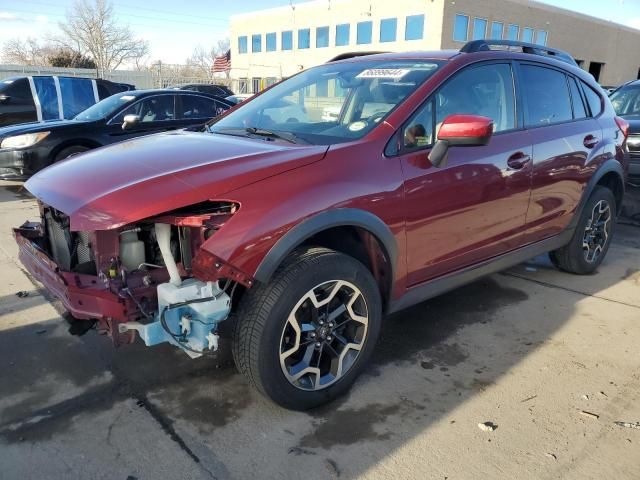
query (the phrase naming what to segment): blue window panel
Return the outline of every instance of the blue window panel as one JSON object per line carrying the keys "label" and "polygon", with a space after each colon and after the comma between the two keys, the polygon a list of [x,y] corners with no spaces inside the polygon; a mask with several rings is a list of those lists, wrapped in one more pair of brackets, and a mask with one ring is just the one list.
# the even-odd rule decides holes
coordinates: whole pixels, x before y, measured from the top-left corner
{"label": "blue window panel", "polygon": [[396,41],[397,31],[397,18],[388,18],[380,20],[380,42],[392,42]]}
{"label": "blue window panel", "polygon": [[510,40],[517,41],[519,38],[519,26],[516,24],[509,24],[508,26],[507,35],[507,39]]}
{"label": "blue window panel", "polygon": [[357,39],[356,44],[370,44],[372,41],[372,21],[361,22],[357,23]]}
{"label": "blue window panel", "polygon": [[267,53],[268,52],[276,51],[277,48],[276,43],[277,42],[276,37],[276,33],[274,32],[272,33],[267,33],[265,37],[266,49]]}
{"label": "blue window panel", "polygon": [[68,77],[59,77],[60,92],[62,97],[63,111],[64,118],[71,119],[81,112],[85,110],[96,103],[93,88],[93,84],[91,80],[87,79]]}
{"label": "blue window panel", "polygon": [[474,18],[472,40],[486,39],[488,21],[486,19],[478,18]]}
{"label": "blue window panel", "polygon": [[298,43],[297,48],[300,49],[309,49],[310,47],[310,29],[306,28],[308,29],[299,29],[298,32]]}
{"label": "blue window panel", "polygon": [[350,35],[350,24],[341,24],[336,26],[336,30],[335,45],[338,46],[344,46],[349,45]]}
{"label": "blue window panel", "polygon": [[523,30],[522,41],[530,43],[533,43],[533,39],[534,31],[532,28],[525,27]]}
{"label": "blue window panel", "polygon": [[281,49],[284,50],[292,50],[293,48],[293,32],[291,31],[283,31],[281,34]]}
{"label": "blue window panel", "polygon": [[248,49],[248,45],[247,36],[241,36],[239,37],[238,38],[238,50],[240,54],[242,54],[247,53]]}
{"label": "blue window panel", "polygon": [[323,27],[316,27],[316,48],[324,48],[329,46],[329,26]]}
{"label": "blue window panel", "polygon": [[538,30],[537,32],[536,39],[536,43],[540,45],[546,46],[547,42],[547,31],[542,30]]}
{"label": "blue window panel", "polygon": [[465,42],[468,40],[469,17],[465,15],[457,14],[454,20],[454,26],[453,39],[454,41]]}
{"label": "blue window panel", "polygon": [[405,40],[421,40],[424,36],[424,26],[425,20],[424,15],[412,15],[406,17],[405,32]]}
{"label": "blue window panel", "polygon": [[504,24],[501,22],[492,22],[491,31],[491,37],[489,38],[496,40],[502,40],[503,38],[503,34]]}
{"label": "blue window panel", "polygon": [[261,52],[262,50],[262,35],[260,34],[255,34],[253,35],[252,36],[252,52]]}
{"label": "blue window panel", "polygon": [[41,108],[42,116],[42,120],[51,120],[60,118],[60,114],[58,100],[58,95],[54,79],[50,76],[34,76],[33,80],[37,95]]}

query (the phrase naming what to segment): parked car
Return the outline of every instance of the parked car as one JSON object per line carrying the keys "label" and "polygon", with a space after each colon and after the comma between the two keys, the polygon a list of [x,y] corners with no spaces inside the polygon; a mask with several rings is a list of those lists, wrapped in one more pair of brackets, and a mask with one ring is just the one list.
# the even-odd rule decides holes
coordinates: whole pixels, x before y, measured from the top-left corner
{"label": "parked car", "polygon": [[233,91],[225,85],[217,84],[184,84],[182,85],[178,85],[168,88],[175,89],[197,91],[199,92],[212,94],[223,98],[229,96],[234,95]]}
{"label": "parked car", "polygon": [[[58,297],[78,324],[108,332],[117,344],[131,342],[137,334],[148,346],[167,341],[194,357],[212,354],[220,336],[229,332],[236,365],[259,391],[286,408],[305,409],[322,404],[344,393],[364,369],[374,349],[384,316],[547,251],[558,268],[577,274],[593,274],[607,253],[625,187],[627,121],[617,117],[602,89],[565,52],[527,43],[483,40],[468,43],[458,52],[392,53],[349,58],[310,68],[262,93],[210,123],[204,131],[161,134],[115,145],[56,164],[30,179],[25,186],[40,202],[42,219],[15,229],[20,258],[28,271]],[[295,122],[279,121],[263,113],[287,101],[314,111],[327,99],[344,104],[334,122],[305,116]]]}
{"label": "parked car", "polygon": [[0,81],[0,127],[15,124],[38,121],[70,119],[97,102],[116,93],[136,89],[133,85],[111,82],[106,80],[74,77],[36,75],[25,77],[12,77]]}
{"label": "parked car", "polygon": [[618,116],[625,119],[630,125],[627,143],[630,155],[629,172],[630,179],[634,183],[640,182],[640,80],[636,80],[628,83],[613,92],[610,97],[611,102]]}
{"label": "parked car", "polygon": [[73,155],[102,146],[148,134],[188,127],[199,126],[230,108],[232,104],[226,100],[207,94],[187,91],[165,90],[142,90],[116,94],[90,107],[70,120],[62,120],[23,124],[0,128],[0,179],[25,179],[49,165]]}

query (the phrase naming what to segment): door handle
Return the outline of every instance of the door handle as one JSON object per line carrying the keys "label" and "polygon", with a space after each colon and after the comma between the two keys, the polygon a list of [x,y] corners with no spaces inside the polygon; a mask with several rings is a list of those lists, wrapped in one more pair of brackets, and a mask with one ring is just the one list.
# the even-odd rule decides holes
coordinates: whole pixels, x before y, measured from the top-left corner
{"label": "door handle", "polygon": [[508,158],[507,163],[508,167],[512,169],[517,170],[524,168],[531,160],[531,157],[523,152],[520,151],[513,154]]}
{"label": "door handle", "polygon": [[598,141],[598,139],[593,135],[589,134],[584,138],[583,142],[584,146],[588,149],[592,149],[593,148],[597,145]]}

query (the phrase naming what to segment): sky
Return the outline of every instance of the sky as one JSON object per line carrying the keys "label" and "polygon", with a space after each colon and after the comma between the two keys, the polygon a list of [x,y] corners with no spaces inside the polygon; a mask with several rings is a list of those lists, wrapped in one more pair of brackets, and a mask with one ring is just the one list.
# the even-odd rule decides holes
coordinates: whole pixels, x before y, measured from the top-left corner
{"label": "sky", "polygon": [[[184,63],[197,46],[210,47],[219,40],[229,36],[229,17],[234,14],[290,4],[290,0],[191,0],[184,2],[173,0],[113,0],[115,13],[120,21],[129,25],[136,36],[150,41],[150,62],[160,60],[165,63]],[[33,37],[43,39],[58,32],[58,23],[65,19],[65,14],[72,6],[74,0],[0,0],[0,46],[8,39]],[[545,3],[576,11],[640,29],[640,0],[539,0]],[[291,3],[302,3],[304,0],[291,0]]]}

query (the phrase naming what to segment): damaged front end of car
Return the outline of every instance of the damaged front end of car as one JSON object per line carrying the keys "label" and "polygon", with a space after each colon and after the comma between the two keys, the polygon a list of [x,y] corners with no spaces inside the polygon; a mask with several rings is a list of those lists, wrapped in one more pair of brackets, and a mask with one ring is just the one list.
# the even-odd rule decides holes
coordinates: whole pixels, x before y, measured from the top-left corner
{"label": "damaged front end of car", "polygon": [[229,315],[237,285],[250,286],[253,280],[200,247],[238,211],[240,205],[232,201],[206,201],[109,230],[85,231],[72,231],[69,215],[40,202],[41,222],[26,222],[14,231],[20,259],[30,273],[58,298],[76,322],[86,322],[89,327],[96,323],[99,331],[110,335],[116,345],[131,343],[137,333],[147,346],[168,342],[180,348],[193,358],[215,351],[218,346],[218,327]]}

